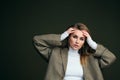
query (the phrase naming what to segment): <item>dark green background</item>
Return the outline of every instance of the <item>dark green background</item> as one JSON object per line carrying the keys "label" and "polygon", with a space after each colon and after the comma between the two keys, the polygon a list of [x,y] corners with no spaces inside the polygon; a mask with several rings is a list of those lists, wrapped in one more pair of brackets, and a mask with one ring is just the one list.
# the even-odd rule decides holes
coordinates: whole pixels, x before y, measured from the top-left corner
{"label": "dark green background", "polygon": [[2,18],[0,32],[1,32],[0,37],[1,37],[0,42],[1,47],[0,56],[0,80],[43,80],[46,71],[47,65],[47,64],[39,55],[36,51],[33,46],[32,41],[33,36],[37,34],[56,33],[60,33],[64,32],[68,25],[74,24],[74,23],[78,22],[82,22],[86,24],[89,28],[91,31],[93,39],[97,42],[102,44],[112,51],[117,57],[117,59],[115,63],[110,67],[103,70],[103,72],[105,80],[113,80],[120,79],[120,63],[119,58],[120,51],[119,53],[120,41],[120,31],[119,33],[120,27],[120,20],[119,22],[120,14],[120,8],[118,0],[87,0],[89,1],[81,0],[47,0],[37,0],[39,1],[31,0],[18,0],[12,1],[14,0],[11,0],[7,1],[3,1],[0,3],[1,9],[1,20]]}

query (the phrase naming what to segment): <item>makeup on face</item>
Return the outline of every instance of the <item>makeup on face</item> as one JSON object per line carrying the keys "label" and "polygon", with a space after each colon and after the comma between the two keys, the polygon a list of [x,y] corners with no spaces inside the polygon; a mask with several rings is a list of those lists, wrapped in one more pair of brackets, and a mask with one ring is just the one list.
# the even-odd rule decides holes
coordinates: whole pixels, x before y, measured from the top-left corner
{"label": "makeup on face", "polygon": [[79,50],[83,45],[85,41],[85,37],[81,31],[77,29],[76,28],[75,32],[70,35],[69,39],[69,43],[70,47],[76,50]]}

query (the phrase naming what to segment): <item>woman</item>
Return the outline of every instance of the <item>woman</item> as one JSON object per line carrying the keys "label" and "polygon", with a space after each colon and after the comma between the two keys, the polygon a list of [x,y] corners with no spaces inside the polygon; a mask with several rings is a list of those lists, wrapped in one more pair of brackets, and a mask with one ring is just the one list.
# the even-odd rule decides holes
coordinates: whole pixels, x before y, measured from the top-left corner
{"label": "woman", "polygon": [[54,34],[38,35],[33,38],[34,43],[35,47],[39,52],[48,62],[48,67],[46,75],[45,80],[103,80],[103,76],[101,70],[103,68],[110,65],[110,64],[114,62],[116,58],[114,54],[108,50],[108,49],[92,40],[90,33],[88,29],[85,24],[80,23],[76,23],[76,24],[69,27],[65,32],[60,35],[61,34]]}

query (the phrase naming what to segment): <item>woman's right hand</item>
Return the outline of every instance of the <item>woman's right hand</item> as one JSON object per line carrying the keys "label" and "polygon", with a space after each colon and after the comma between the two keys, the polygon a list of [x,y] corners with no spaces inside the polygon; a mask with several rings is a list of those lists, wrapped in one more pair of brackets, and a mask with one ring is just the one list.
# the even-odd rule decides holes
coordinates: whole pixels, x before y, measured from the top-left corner
{"label": "woman's right hand", "polygon": [[61,34],[61,39],[60,37],[61,41],[68,37],[69,35],[70,34],[75,32],[75,29],[71,28],[67,29],[64,33]]}
{"label": "woman's right hand", "polygon": [[69,34],[76,32],[75,31],[75,29],[73,28],[69,28],[66,32]]}

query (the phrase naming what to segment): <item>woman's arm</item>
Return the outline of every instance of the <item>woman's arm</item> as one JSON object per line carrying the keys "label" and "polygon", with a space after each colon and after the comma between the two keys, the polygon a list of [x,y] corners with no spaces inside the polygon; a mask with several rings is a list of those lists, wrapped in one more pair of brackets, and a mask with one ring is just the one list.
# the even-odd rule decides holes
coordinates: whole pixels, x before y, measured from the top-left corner
{"label": "woman's arm", "polygon": [[94,55],[94,56],[98,57],[99,61],[100,67],[103,68],[110,65],[111,64],[116,60],[116,56],[110,51],[102,45],[98,44],[97,47],[96,51]]}
{"label": "woman's arm", "polygon": [[116,59],[115,55],[110,51],[102,45],[98,44],[93,40],[92,39],[88,32],[84,31],[82,31],[83,33],[87,38],[87,42],[90,47],[96,51],[94,54],[94,56],[98,57],[98,60],[101,68],[105,67],[113,63]]}
{"label": "woman's arm", "polygon": [[40,35],[34,36],[33,40],[35,48],[36,48],[38,52],[42,54],[46,59],[49,59],[50,56],[53,48],[56,47],[62,47],[66,46],[66,41],[64,41],[69,35],[69,34],[74,32],[74,29],[72,28],[70,28],[63,33],[61,35],[53,34]]}
{"label": "woman's arm", "polygon": [[51,54],[53,48],[58,46],[58,47],[62,45],[62,43],[60,39],[60,36],[62,35],[52,34],[48,34],[44,35],[38,35],[34,36],[33,41],[33,43],[38,52],[43,55],[43,57],[47,59],[48,60]]}

